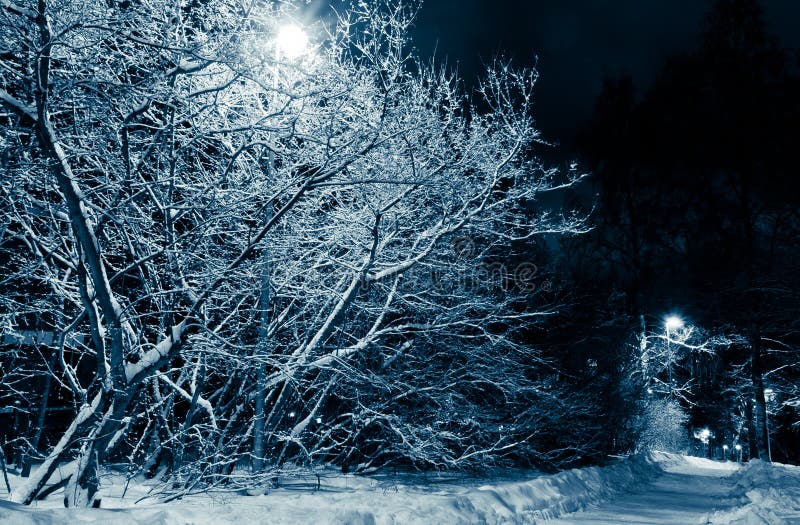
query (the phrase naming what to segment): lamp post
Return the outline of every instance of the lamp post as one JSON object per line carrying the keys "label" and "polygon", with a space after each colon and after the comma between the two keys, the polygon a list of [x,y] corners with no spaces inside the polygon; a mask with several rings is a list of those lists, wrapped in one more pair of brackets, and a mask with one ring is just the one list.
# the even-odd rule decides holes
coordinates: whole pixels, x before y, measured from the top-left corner
{"label": "lamp post", "polygon": [[[253,472],[260,472],[263,468],[265,444],[266,425],[272,417],[272,412],[268,417],[266,411],[266,387],[267,369],[266,358],[268,341],[270,290],[269,248],[267,242],[262,252],[262,274],[259,304],[261,309],[261,314],[257,352],[262,361],[258,364],[253,441]],[[282,57],[291,60],[297,60],[307,53],[309,48],[309,39],[305,32],[296,24],[288,24],[279,29],[273,42],[274,50],[273,91],[270,102],[270,106],[277,102],[279,85],[280,61]],[[268,167],[267,180],[268,184],[274,179],[275,169],[274,151],[270,148],[268,155]],[[272,220],[272,209],[271,204],[266,207],[265,224]],[[279,410],[281,397],[273,406],[273,411]],[[290,412],[289,417],[294,418],[296,412]]]}
{"label": "lamp post", "polygon": [[722,448],[723,448],[723,454],[724,460],[728,461],[728,457],[727,455],[729,447],[725,444]]}
{"label": "lamp post", "polygon": [[669,392],[669,397],[671,401],[673,398],[673,376],[672,365],[673,359],[671,347],[671,332],[684,326],[683,320],[676,316],[668,316],[665,321],[665,330],[667,342],[668,366]]}
{"label": "lamp post", "polygon": [[771,454],[770,434],[769,427],[769,403],[775,399],[775,394],[773,388],[767,388],[763,390],[765,399],[765,411],[764,416],[765,436],[767,447],[768,458],[770,462],[772,461]]}
{"label": "lamp post", "polygon": [[737,461],[740,462],[742,461],[742,448],[740,444],[736,444],[738,445],[735,445],[735,449],[737,452]]}

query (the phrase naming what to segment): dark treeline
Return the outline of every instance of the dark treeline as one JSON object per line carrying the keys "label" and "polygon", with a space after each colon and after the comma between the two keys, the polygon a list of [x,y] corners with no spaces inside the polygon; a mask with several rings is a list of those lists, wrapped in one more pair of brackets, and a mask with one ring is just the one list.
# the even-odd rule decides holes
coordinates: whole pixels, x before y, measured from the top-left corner
{"label": "dark treeline", "polygon": [[630,416],[643,408],[632,397],[659,398],[645,382],[631,382],[631,371],[640,365],[648,336],[664,334],[667,315],[680,315],[695,339],[702,330],[706,346],[693,350],[670,338],[683,352],[671,356],[687,393],[680,402],[688,418],[686,433],[707,426],[714,434],[710,446],[742,444],[746,456],[793,462],[800,460],[798,401],[800,271],[800,182],[796,175],[796,139],[800,120],[798,54],[772,37],[756,0],[721,0],[714,3],[704,21],[694,50],[668,58],[652,86],[635,86],[630,76],[623,74],[606,79],[591,123],[580,135],[578,145],[598,196],[594,232],[562,242],[558,276],[575,304],[564,323],[582,338],[569,357],[579,367],[584,356],[598,367],[608,393],[607,423],[613,430],[609,448],[630,447]]}

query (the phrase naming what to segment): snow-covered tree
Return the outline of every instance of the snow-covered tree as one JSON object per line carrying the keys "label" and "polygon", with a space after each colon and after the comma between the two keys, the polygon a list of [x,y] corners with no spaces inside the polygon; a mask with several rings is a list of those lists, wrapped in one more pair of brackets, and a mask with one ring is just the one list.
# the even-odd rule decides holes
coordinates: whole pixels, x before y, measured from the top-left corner
{"label": "snow-covered tree", "polygon": [[[407,33],[414,12],[397,1],[378,7],[358,1],[308,53],[290,58],[275,48],[280,25],[299,13],[293,5],[234,0],[125,2],[42,0],[1,4],[0,41],[7,56],[0,74],[3,167],[2,250],[36,262],[16,272],[54,296],[59,311],[44,326],[54,334],[55,376],[74,401],[76,415],[30,478],[11,495],[13,500],[30,504],[60,464],[69,476],[65,505],[92,505],[99,488],[98,468],[115,452],[149,468],[168,456],[174,486],[187,491],[195,484],[227,479],[238,462],[250,460],[256,467],[298,456],[325,460],[337,457],[364,427],[364,419],[397,421],[390,400],[413,397],[422,385],[404,382],[410,365],[395,369],[390,363],[411,356],[438,403],[471,387],[425,373],[421,349],[454,344],[462,366],[458,376],[506,397],[537,383],[537,375],[499,378],[487,363],[524,354],[506,332],[534,314],[467,287],[445,291],[420,276],[437,274],[453,280],[481,258],[455,259],[446,247],[460,234],[488,240],[488,245],[547,232],[580,230],[580,220],[529,216],[524,205],[561,182],[530,158],[538,137],[530,113],[535,74],[500,65],[490,71],[480,92],[486,111],[476,111],[449,73],[421,66],[407,50]],[[425,461],[457,466],[460,458],[507,451],[526,438],[488,440],[476,450],[462,442],[471,433],[443,427],[434,430],[456,444],[420,457]],[[429,430],[407,419],[398,427],[413,459]],[[359,380],[389,397],[361,401]],[[22,303],[41,301],[36,287]]]}
{"label": "snow-covered tree", "polygon": [[641,403],[641,412],[637,421],[638,445],[641,449],[666,451],[682,453],[686,453],[689,445],[688,441],[687,424],[689,417],[678,401],[674,399],[652,397],[644,399]]}

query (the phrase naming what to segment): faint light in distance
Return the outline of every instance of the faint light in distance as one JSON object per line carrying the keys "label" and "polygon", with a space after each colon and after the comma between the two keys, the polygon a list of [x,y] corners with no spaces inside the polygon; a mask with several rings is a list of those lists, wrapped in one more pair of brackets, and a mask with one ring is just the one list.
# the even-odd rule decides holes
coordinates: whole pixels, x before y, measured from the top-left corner
{"label": "faint light in distance", "polygon": [[668,316],[665,321],[665,327],[669,330],[673,330],[678,329],[684,326],[684,323],[682,319],[676,316]]}
{"label": "faint light in distance", "polygon": [[713,433],[707,428],[702,429],[694,433],[695,438],[700,440],[703,444],[708,444],[710,438],[713,437]]}

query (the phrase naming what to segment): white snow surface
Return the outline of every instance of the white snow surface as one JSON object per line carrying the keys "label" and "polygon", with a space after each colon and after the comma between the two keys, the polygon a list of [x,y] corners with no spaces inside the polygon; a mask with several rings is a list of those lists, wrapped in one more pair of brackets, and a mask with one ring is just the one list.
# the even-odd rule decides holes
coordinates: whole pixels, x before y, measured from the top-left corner
{"label": "white snow surface", "polygon": [[581,512],[565,515],[549,523],[553,525],[578,524],[605,525],[630,524],[674,525],[704,524],[708,522],[708,514],[718,510],[727,511],[736,504],[736,499],[731,496],[732,484],[730,476],[739,469],[739,464],[731,462],[719,462],[701,458],[654,452],[651,457],[661,467],[661,474],[651,481],[641,483],[626,494],[610,499]]}
{"label": "white snow surface", "polygon": [[[150,488],[149,482],[133,479],[125,498],[121,498],[124,479],[119,473],[103,476],[103,509],[61,509],[62,491],[29,507],[7,502],[4,484],[0,483],[0,524],[27,525],[46,525],[66,523],[189,525],[222,524],[406,525],[527,524],[669,524],[728,523],[738,525],[800,523],[800,468],[754,461],[740,469],[738,464],[660,453],[631,456],[610,466],[575,469],[552,475],[540,475],[532,472],[516,473],[516,479],[437,482],[436,477],[366,477],[347,475],[323,476],[320,490],[311,490],[317,479],[295,480],[265,495],[249,496],[226,493],[198,494],[168,503],[155,503],[150,500],[136,503]],[[12,487],[23,481],[11,475]]]}
{"label": "white snow surface", "polygon": [[800,524],[800,467],[791,465],[771,464],[757,460],[753,460],[731,477],[733,485],[731,497],[736,498],[736,506],[726,511],[718,511],[707,516],[706,522],[712,524],[747,525],[779,525]]}

